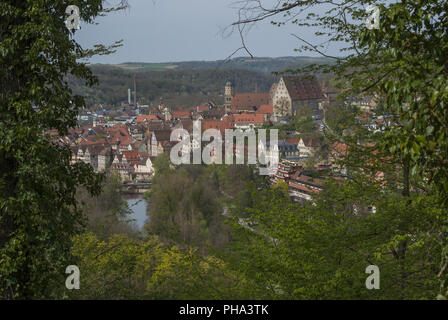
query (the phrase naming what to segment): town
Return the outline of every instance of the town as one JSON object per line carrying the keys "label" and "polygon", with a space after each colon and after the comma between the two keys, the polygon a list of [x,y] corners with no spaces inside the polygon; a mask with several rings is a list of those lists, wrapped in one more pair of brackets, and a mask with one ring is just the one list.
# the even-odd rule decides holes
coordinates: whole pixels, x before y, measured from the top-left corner
{"label": "town", "polygon": [[[332,130],[325,124],[325,110],[334,103],[339,91],[328,85],[326,80],[318,81],[315,77],[297,76],[282,76],[278,82],[273,84],[269,92],[263,93],[236,93],[231,81],[227,81],[223,89],[224,98],[221,104],[210,101],[190,108],[173,110],[161,100],[157,108],[136,104],[136,89],[128,91],[128,101],[122,103],[122,112],[86,111],[77,118],[85,124],[73,129],[64,137],[57,137],[57,131],[50,132],[63,144],[69,144],[72,151],[72,162],[82,161],[91,165],[96,172],[110,171],[118,173],[124,184],[138,186],[133,190],[146,190],[155,172],[153,161],[161,153],[169,153],[178,142],[170,140],[173,130],[184,129],[193,137],[194,121],[200,121],[203,131],[210,129],[219,130],[223,136],[226,129],[256,129],[273,127],[277,124],[287,124],[304,108],[311,110],[313,122],[319,134],[324,135],[326,130]],[[278,143],[279,165],[271,174],[273,184],[283,181],[287,183],[292,201],[311,200],[311,196],[322,191],[324,177],[313,179],[306,169],[307,160],[314,157],[322,148],[322,139],[301,136],[300,132],[290,130]],[[338,173],[342,177],[344,172],[333,160],[346,155],[347,149],[343,143],[333,143],[324,156],[315,158],[314,169],[321,172],[331,170]],[[366,119],[376,105],[373,95],[361,98],[351,97],[345,102],[363,111],[362,119]],[[132,102],[132,92],[135,96]]]}
{"label": "town", "polygon": [[[70,2],[55,0],[0,1],[0,300],[145,300],[139,304],[150,317],[159,310],[165,318],[241,316],[265,312],[274,320],[305,312],[302,300],[333,300],[332,312],[347,315],[346,300],[448,300],[448,62],[448,1],[361,0],[325,1],[200,0],[190,1],[87,0]],[[312,315],[322,311],[314,303],[309,305]],[[11,303],[11,314],[22,309]],[[179,300],[165,304],[158,301]],[[295,304],[280,301],[297,300]]]}

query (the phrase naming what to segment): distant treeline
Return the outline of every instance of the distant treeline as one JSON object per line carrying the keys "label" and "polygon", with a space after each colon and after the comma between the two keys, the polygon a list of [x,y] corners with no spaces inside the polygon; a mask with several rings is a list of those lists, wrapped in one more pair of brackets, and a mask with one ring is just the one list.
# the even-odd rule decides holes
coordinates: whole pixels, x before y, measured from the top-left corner
{"label": "distant treeline", "polygon": [[92,70],[99,79],[99,85],[92,88],[85,87],[80,81],[69,78],[69,82],[75,94],[85,96],[87,107],[89,108],[99,104],[116,106],[128,99],[128,88],[133,89],[133,77],[136,76],[137,88],[137,96],[139,104],[147,104],[157,107],[162,97],[165,104],[173,108],[189,107],[209,101],[213,101],[218,104],[223,104],[224,88],[226,81],[230,80],[234,85],[236,92],[267,92],[273,83],[277,80],[276,76],[261,73],[247,70],[215,70],[211,69],[195,70],[137,71],[125,69],[116,66],[92,65]]}
{"label": "distant treeline", "polygon": [[100,104],[118,106],[122,102],[127,100],[127,91],[130,87],[133,91],[133,79],[135,75],[137,82],[137,96],[139,104],[148,104],[156,107],[162,97],[165,104],[174,108],[189,107],[203,103],[211,100],[218,104],[223,104],[224,84],[229,80],[233,82],[236,92],[267,92],[271,86],[280,77],[271,74],[276,71],[294,70],[312,64],[329,63],[328,59],[307,57],[255,58],[239,58],[223,61],[196,61],[169,63],[126,63],[118,65],[91,65],[94,74],[99,77],[99,85],[93,88],[88,88],[73,78],[69,78],[69,82],[75,93],[85,97],[88,108]]}

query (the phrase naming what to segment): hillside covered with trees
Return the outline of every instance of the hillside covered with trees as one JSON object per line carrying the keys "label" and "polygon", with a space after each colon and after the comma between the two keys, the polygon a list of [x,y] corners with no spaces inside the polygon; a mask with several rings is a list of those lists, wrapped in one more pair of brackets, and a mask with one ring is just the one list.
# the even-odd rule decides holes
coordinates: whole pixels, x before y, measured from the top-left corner
{"label": "hillside covered with trees", "polygon": [[196,69],[156,71],[150,69],[137,72],[115,66],[103,65],[91,65],[92,72],[99,78],[99,85],[92,87],[83,86],[82,82],[72,77],[69,78],[69,82],[75,94],[86,97],[86,106],[89,108],[99,104],[117,106],[128,99],[128,88],[134,89],[133,78],[136,77],[138,103],[157,106],[161,97],[171,108],[189,107],[209,101],[213,101],[218,104],[223,102],[224,85],[228,80],[232,81],[237,92],[267,92],[276,80],[275,76],[247,70]]}

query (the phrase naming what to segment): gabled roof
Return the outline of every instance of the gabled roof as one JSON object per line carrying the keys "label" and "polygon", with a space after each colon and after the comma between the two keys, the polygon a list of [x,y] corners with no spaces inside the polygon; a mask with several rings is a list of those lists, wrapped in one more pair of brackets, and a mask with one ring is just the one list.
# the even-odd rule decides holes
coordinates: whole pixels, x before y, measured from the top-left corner
{"label": "gabled roof", "polygon": [[154,133],[155,136],[157,141],[160,142],[166,141],[170,141],[171,131],[170,129],[163,129],[161,130],[153,130],[152,133]]}
{"label": "gabled roof", "polygon": [[111,143],[116,144],[114,143],[119,143],[122,145],[127,145],[131,144],[133,140],[132,136],[128,133],[126,129],[122,128],[117,129],[111,139]]}
{"label": "gabled roof", "polygon": [[140,157],[137,151],[131,150],[133,151],[123,151],[122,153],[128,163],[134,164],[139,162],[140,161]]}
{"label": "gabled roof", "polygon": [[293,101],[298,100],[323,99],[324,97],[322,91],[318,82],[315,78],[310,78],[302,76],[283,76],[283,80],[290,96]]}
{"label": "gabled roof", "polygon": [[303,137],[301,139],[306,147],[319,147],[321,145],[320,140],[313,138]]}

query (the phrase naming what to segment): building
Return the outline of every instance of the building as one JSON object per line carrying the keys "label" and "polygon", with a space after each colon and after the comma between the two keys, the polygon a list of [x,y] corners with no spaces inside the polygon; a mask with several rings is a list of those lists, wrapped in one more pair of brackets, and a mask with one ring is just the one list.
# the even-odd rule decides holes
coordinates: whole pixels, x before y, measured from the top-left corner
{"label": "building", "polygon": [[235,114],[233,117],[233,121],[235,129],[247,129],[260,127],[263,125],[264,121],[264,115],[262,114]]}
{"label": "building", "polygon": [[102,172],[106,170],[111,164],[113,160],[113,154],[111,150],[112,149],[104,149],[99,153],[98,158],[98,165],[97,170],[100,172]]}
{"label": "building", "polygon": [[255,113],[257,109],[261,106],[270,104],[270,97],[269,93],[238,93],[232,98],[231,105],[231,112],[235,114],[242,113]]}
{"label": "building", "polygon": [[325,180],[321,178],[314,178],[308,174],[304,171],[299,170],[292,174],[288,182],[288,185],[291,199],[296,202],[308,201],[312,201],[312,196],[320,193],[323,189],[324,182]]}
{"label": "building", "polygon": [[231,103],[232,100],[234,95],[234,89],[233,84],[229,81],[228,80],[225,86],[224,103],[224,107],[226,111],[230,111]]}
{"label": "building", "polygon": [[313,156],[318,149],[320,148],[321,144],[320,140],[313,138],[300,138],[299,142],[298,143],[299,157],[302,158],[307,158]]}
{"label": "building", "polygon": [[273,121],[279,121],[283,118],[288,117],[295,116],[299,108],[303,106],[307,106],[317,113],[320,102],[325,99],[319,84],[315,78],[311,78],[300,76],[285,76],[280,79],[279,83],[271,88],[271,92],[273,108]]}
{"label": "building", "polygon": [[298,143],[295,141],[291,141],[291,139],[283,139],[285,140],[280,140],[278,143],[278,149],[280,157],[280,159],[295,160],[299,160],[300,156],[299,150],[298,147]]}
{"label": "building", "polygon": [[273,105],[271,104],[269,105],[261,105],[255,112],[255,114],[259,114],[263,115],[264,119],[264,122],[269,122],[273,113]]}
{"label": "building", "polygon": [[144,181],[148,181],[154,173],[154,169],[151,157],[147,156],[148,157],[142,157],[140,161],[138,163],[134,164],[133,177],[137,180]]}
{"label": "building", "polygon": [[277,171],[271,179],[271,184],[276,184],[282,181],[288,185],[289,194],[292,201],[297,202],[308,201],[312,201],[312,196],[320,193],[323,189],[325,179],[321,178],[313,178],[310,174],[305,171],[301,165],[294,161],[282,160],[278,165]]}

